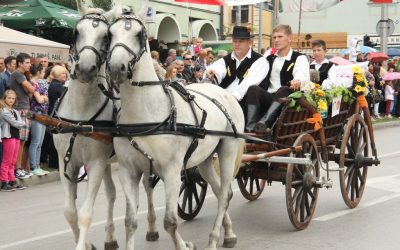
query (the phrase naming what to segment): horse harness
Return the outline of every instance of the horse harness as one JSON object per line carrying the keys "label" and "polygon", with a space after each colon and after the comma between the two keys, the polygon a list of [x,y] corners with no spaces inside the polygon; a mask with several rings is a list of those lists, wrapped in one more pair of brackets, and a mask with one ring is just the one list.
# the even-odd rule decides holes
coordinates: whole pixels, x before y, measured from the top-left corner
{"label": "horse harness", "polygon": [[[115,123],[114,121],[96,120],[98,116],[102,113],[108,104],[111,99],[107,97],[105,101],[100,108],[90,119],[86,120],[73,120],[61,117],[57,113],[59,106],[61,102],[64,98],[69,88],[65,88],[60,97],[56,102],[53,110],[50,116],[69,123],[74,124],[74,126],[82,126],[97,127],[95,126],[104,127],[114,127]],[[67,173],[67,166],[71,159],[72,152],[76,136],[79,132],[73,131],[69,143],[69,145],[63,160],[64,162],[64,176],[70,181],[74,183],[79,183],[87,176],[86,169],[83,175],[75,179],[70,177]],[[64,133],[62,128],[55,127],[50,130],[51,133]]]}
{"label": "horse harness", "polygon": [[[101,65],[105,63],[107,58],[107,54],[108,50],[100,49],[100,51],[94,47],[90,45],[85,45],[78,51],[76,53],[75,58],[76,56],[76,61],[79,62],[80,55],[83,51],[88,49],[92,51],[96,56],[96,66],[100,69]],[[109,24],[107,20],[102,14],[94,13],[92,14],[87,14],[81,17],[81,19],[77,22],[76,27],[81,21],[86,20],[92,20],[92,25],[94,28],[98,27],[100,23],[104,23],[108,26]],[[77,47],[76,42],[78,34],[78,32],[75,27],[73,32],[74,40],[75,41],[73,46],[76,51]],[[108,48],[109,41],[109,37],[107,34],[107,42],[105,47]],[[76,79],[76,74],[75,73],[70,76],[74,79]]]}

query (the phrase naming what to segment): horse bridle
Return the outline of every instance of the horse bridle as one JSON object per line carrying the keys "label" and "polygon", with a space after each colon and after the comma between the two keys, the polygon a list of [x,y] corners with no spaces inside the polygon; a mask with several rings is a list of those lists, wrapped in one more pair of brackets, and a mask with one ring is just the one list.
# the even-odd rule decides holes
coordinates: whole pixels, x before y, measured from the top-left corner
{"label": "horse bridle", "polygon": [[128,63],[128,79],[132,79],[132,70],[134,66],[141,58],[144,53],[147,52],[146,42],[147,40],[147,32],[144,24],[142,20],[133,13],[131,12],[126,12],[116,19],[114,23],[109,26],[109,33],[112,26],[116,23],[121,20],[125,20],[125,30],[130,30],[132,26],[132,21],[135,21],[139,23],[141,27],[140,38],[140,49],[138,53],[136,53],[125,44],[123,43],[116,43],[110,50],[107,57],[107,63],[108,63],[115,48],[119,47],[123,47],[132,57],[132,58]]}
{"label": "horse bridle", "polygon": [[[85,45],[76,53],[77,61],[79,61],[80,55],[83,51],[88,49],[92,51],[96,56],[96,65],[99,69],[103,63],[104,64],[107,58],[107,52],[109,51],[102,49],[98,50],[94,47],[90,45]],[[107,25],[108,26],[109,24],[107,20],[103,15],[99,14],[89,14],[82,16],[82,17],[78,22],[76,25],[77,26],[79,22],[80,22],[86,19],[92,20],[92,25],[94,28],[98,27],[101,22]],[[77,32],[75,27],[74,34],[74,48],[77,49],[76,42]],[[109,41],[109,37],[108,37],[106,46],[104,47],[108,48]]]}

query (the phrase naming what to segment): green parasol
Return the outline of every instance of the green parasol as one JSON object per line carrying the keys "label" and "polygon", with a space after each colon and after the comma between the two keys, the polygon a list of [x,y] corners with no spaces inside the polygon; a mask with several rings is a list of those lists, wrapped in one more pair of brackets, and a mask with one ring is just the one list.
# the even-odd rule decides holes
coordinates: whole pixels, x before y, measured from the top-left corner
{"label": "green parasol", "polygon": [[77,11],[55,4],[42,0],[29,0],[25,1],[21,1],[16,3],[3,6],[0,7],[0,23],[7,27],[20,30],[24,29],[61,28],[73,29],[80,18],[79,14]]}

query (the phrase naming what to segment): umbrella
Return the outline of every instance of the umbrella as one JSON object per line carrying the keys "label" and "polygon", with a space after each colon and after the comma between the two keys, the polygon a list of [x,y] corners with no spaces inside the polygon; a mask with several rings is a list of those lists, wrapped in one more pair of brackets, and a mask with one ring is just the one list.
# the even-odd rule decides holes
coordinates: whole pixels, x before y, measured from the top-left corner
{"label": "umbrella", "polygon": [[400,49],[398,48],[388,48],[387,55],[388,53],[388,56],[392,57],[396,56],[400,56]]}
{"label": "umbrella", "polygon": [[[374,49],[374,48],[362,45],[360,45],[359,47],[358,45],[357,51],[359,51],[364,54],[373,52],[377,52],[379,50]],[[341,55],[350,54],[350,48],[349,48],[342,50],[340,53]]]}
{"label": "umbrella", "polygon": [[73,29],[80,18],[80,16],[78,12],[74,10],[58,5],[42,0],[28,0],[26,1],[21,1],[17,3],[0,7],[0,22],[6,27],[22,30],[23,29],[52,28],[66,28]]}
{"label": "umbrella", "polygon": [[332,57],[332,58],[328,60],[331,62],[336,64],[340,66],[345,65],[349,65],[353,64],[353,63],[349,61],[344,58],[338,56],[334,56],[336,57]]}
{"label": "umbrella", "polygon": [[396,80],[400,79],[400,73],[398,72],[388,72],[384,75],[383,80],[388,81],[392,80]]}
{"label": "umbrella", "polygon": [[371,54],[370,52],[371,60],[369,61],[374,62],[382,62],[389,59],[388,55],[382,52],[372,52]]}

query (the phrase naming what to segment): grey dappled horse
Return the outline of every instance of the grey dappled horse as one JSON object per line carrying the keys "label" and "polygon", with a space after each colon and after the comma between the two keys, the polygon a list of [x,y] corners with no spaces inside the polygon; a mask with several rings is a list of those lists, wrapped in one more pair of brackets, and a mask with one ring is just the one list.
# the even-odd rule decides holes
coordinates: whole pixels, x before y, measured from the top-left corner
{"label": "grey dappled horse", "polygon": [[[190,94],[194,96],[198,106],[193,111],[188,103],[175,91],[168,87],[164,88],[161,84],[144,84],[158,80],[151,61],[145,28],[142,21],[147,9],[146,4],[139,13],[123,13],[109,28],[111,38],[107,69],[114,84],[120,85],[121,110],[118,123],[128,130],[131,124],[160,124],[171,114],[171,97],[165,93],[170,90],[176,106],[177,123],[186,124],[195,124],[202,116],[201,108],[205,110],[208,115],[203,126],[209,130],[232,132],[232,125],[222,111],[209,98],[213,98],[219,101],[226,109],[232,120],[236,124],[237,132],[242,133],[244,129],[244,119],[242,111],[238,103],[228,92],[217,86],[210,84],[193,84],[188,87]],[[147,153],[152,160],[154,172],[165,182],[166,209],[164,221],[164,228],[171,236],[176,250],[195,249],[193,243],[183,241],[177,230],[177,204],[181,179],[181,172],[185,155],[193,140],[193,136],[166,133],[157,135],[137,136],[133,138],[121,137],[114,138],[114,146],[120,166],[120,177],[127,200],[127,207],[125,223],[126,229],[126,249],[134,250],[134,234],[137,228],[138,188],[142,172],[149,173],[149,164],[143,164],[143,158],[138,157],[143,153],[131,146],[135,143],[140,150]],[[224,247],[233,247],[236,243],[236,236],[232,230],[232,224],[227,210],[232,193],[230,187],[235,168],[240,162],[244,144],[244,140],[230,136],[206,135],[203,139],[199,139],[197,147],[187,162],[187,168],[198,166],[202,176],[211,186],[218,200],[218,208],[214,226],[211,232],[207,249],[215,249],[220,235],[220,228],[222,224],[225,230],[224,241]],[[212,159],[215,152],[219,155],[220,177],[212,166]]]}

